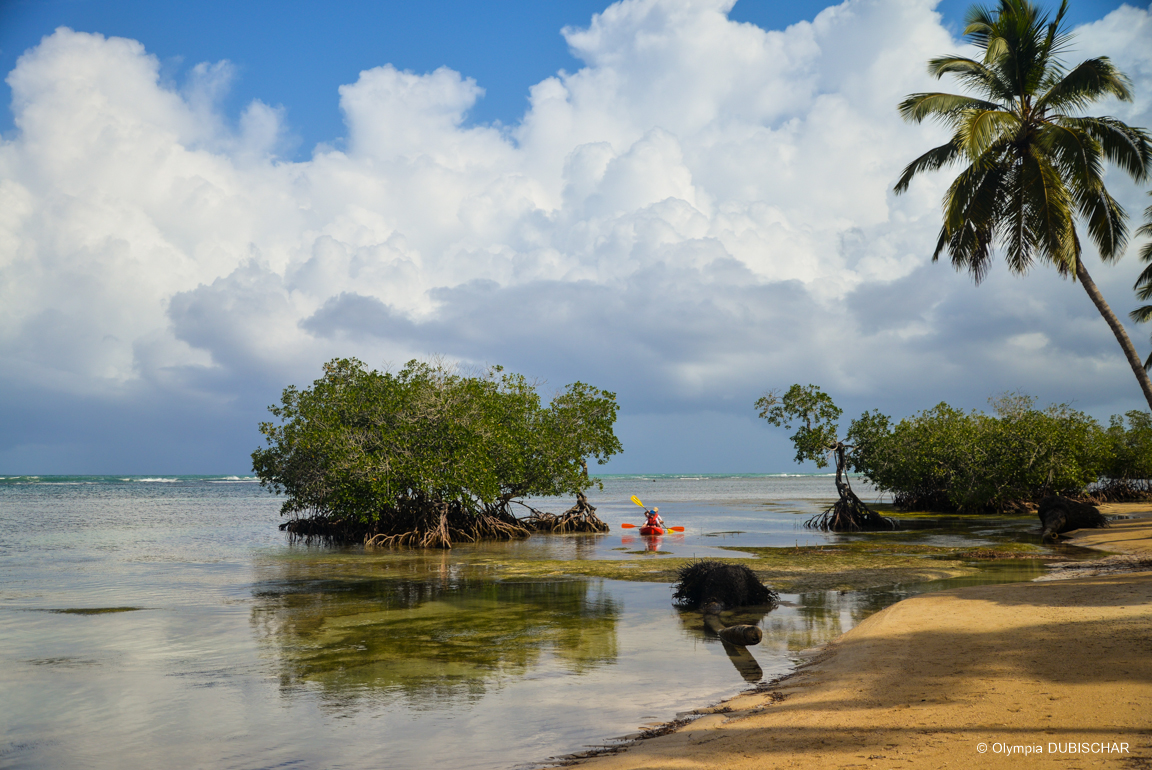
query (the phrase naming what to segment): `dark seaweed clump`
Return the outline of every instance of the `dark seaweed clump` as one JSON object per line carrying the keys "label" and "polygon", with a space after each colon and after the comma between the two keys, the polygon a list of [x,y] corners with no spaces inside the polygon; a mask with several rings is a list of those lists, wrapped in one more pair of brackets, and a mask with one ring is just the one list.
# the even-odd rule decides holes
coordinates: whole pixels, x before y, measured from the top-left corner
{"label": "dark seaweed clump", "polygon": [[674,587],[673,602],[680,606],[691,609],[700,608],[708,604],[717,603],[726,608],[746,606],[777,606],[779,594],[763,584],[749,568],[743,565],[725,563],[713,560],[704,560],[688,564],[678,569],[678,581]]}

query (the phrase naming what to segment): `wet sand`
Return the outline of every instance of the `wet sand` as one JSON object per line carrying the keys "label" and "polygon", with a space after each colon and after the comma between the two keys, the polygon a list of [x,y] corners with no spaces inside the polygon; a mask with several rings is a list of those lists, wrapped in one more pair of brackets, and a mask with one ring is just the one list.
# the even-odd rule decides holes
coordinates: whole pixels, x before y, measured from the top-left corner
{"label": "wet sand", "polygon": [[[972,587],[918,596],[885,608],[821,650],[794,674],[761,692],[741,695],[668,735],[641,741],[620,753],[587,760],[580,767],[610,770],[671,768],[1068,768],[1152,768],[1152,570],[1041,582]],[[1074,544],[1152,558],[1152,505],[1102,505],[1103,513],[1132,515],[1137,518],[1114,522],[1111,528],[1073,533]]]}

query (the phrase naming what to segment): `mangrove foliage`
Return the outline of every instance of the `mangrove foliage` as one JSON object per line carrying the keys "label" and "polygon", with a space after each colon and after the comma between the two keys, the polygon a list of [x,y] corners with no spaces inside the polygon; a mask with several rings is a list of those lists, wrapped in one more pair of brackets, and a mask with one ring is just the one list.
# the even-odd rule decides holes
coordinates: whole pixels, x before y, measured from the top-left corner
{"label": "mangrove foliage", "polygon": [[892,494],[897,509],[974,512],[1023,512],[1049,495],[1092,499],[1098,502],[1145,499],[1152,490],[1152,414],[1136,411],[1113,417],[1107,429],[1087,414],[1060,403],[1038,410],[1033,398],[1013,392],[991,400],[992,413],[960,410],[943,403],[895,423],[880,412],[867,412],[851,423],[847,436],[855,449],[850,458],[853,469],[882,491]]}
{"label": "mangrove foliage", "polygon": [[783,395],[771,390],[755,402],[760,417],[775,426],[791,429],[793,423],[797,423],[797,430],[790,438],[796,450],[795,462],[813,461],[818,468],[827,467],[830,456],[834,459],[836,466],[835,484],[839,499],[823,512],[808,520],[804,526],[827,531],[895,530],[895,522],[871,510],[853,491],[847,474],[849,453],[856,447],[838,439],[838,421],[842,413],[829,396],[816,386],[795,384]]}
{"label": "mangrove foliage", "polygon": [[[596,516],[583,493],[597,481],[588,475],[587,459],[603,463],[622,450],[613,430],[618,408],[614,394],[576,381],[544,404],[535,384],[498,366],[473,377],[441,364],[411,361],[397,373],[369,370],[357,359],[336,359],[324,365],[323,376],[306,389],[285,388],[279,405],[269,408],[276,420],[260,424],[268,445],[252,454],[254,471],[264,487],[285,497],[281,512],[292,518],[280,527],[299,537],[395,546],[449,547],[455,542],[525,537],[538,528],[556,531],[603,531],[608,528]],[[562,515],[536,513],[521,520],[511,508],[528,497],[576,495],[576,504]]]}

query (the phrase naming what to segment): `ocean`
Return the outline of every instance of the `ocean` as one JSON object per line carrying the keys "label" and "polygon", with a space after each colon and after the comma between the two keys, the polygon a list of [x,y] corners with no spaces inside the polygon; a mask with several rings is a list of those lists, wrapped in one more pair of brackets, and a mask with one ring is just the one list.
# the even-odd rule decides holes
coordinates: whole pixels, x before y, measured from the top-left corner
{"label": "ocean", "polygon": [[[280,501],[246,476],[0,477],[0,766],[7,768],[150,768],[158,766],[221,768],[413,768],[437,762],[453,768],[532,767],[553,757],[599,746],[789,672],[804,651],[836,637],[882,606],[934,585],[895,586],[881,591],[784,593],[782,607],[754,618],[765,629],[765,640],[739,661],[701,627],[699,616],[672,607],[670,585],[551,574],[510,580],[503,564],[580,559],[624,559],[643,564],[672,556],[739,558],[741,547],[816,545],[870,537],[914,538],[918,544],[977,544],[1032,537],[1024,520],[991,520],[974,527],[856,536],[812,532],[802,522],[834,499],[831,476],[773,475],[607,476],[588,496],[613,532],[589,536],[536,536],[524,541],[463,546],[447,551],[369,551],[292,543],[278,530]],[[643,521],[632,494],[687,531],[652,544],[619,526]],[[571,500],[543,500],[531,505],[560,512]],[[855,481],[860,496],[875,500],[876,492]]]}

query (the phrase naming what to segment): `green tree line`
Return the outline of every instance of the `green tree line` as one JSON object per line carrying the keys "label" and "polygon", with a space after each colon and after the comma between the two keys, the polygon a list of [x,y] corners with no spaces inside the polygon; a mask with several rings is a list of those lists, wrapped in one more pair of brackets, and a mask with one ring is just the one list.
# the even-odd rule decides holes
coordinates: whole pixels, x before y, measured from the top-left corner
{"label": "green tree line", "polygon": [[1075,497],[1091,496],[1099,501],[1146,498],[1152,489],[1152,414],[1138,410],[1112,418],[1106,427],[1091,417],[1062,403],[1039,410],[1030,396],[1009,394],[991,400],[992,413],[959,410],[944,403],[894,423],[889,417],[878,412],[866,412],[850,424],[846,440],[854,449],[850,456],[851,467],[882,491],[891,494],[897,508],[973,512],[1009,511],[1053,494]]}

